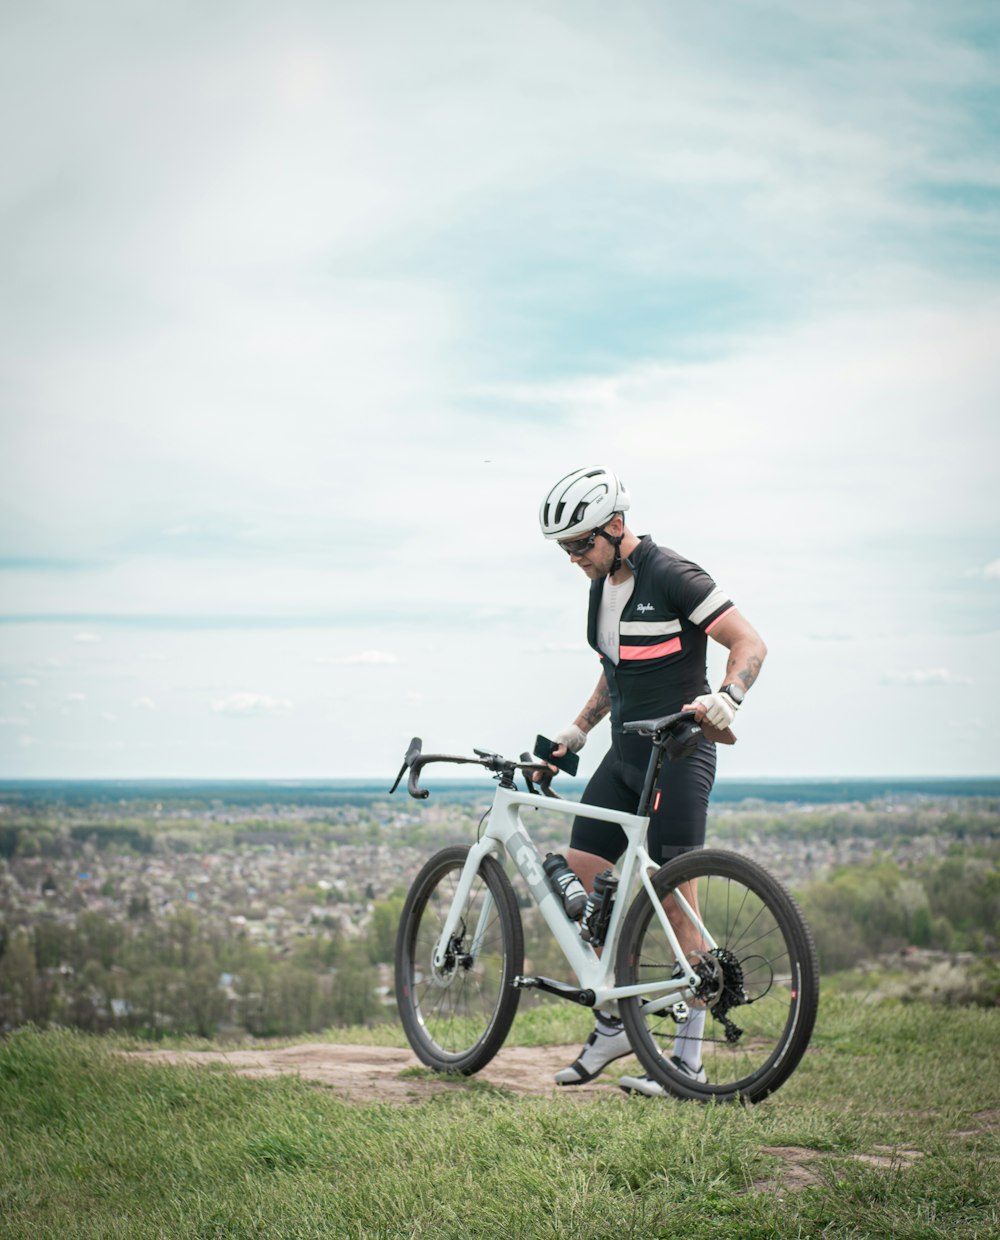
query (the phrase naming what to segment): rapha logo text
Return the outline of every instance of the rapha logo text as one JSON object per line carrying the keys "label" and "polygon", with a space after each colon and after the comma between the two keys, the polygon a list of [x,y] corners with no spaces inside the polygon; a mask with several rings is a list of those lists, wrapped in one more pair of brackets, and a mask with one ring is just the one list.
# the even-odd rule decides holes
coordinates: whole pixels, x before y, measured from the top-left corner
{"label": "rapha logo text", "polygon": [[655,609],[653,605],[643,603],[639,603],[636,608],[636,611],[640,613],[653,612]]}

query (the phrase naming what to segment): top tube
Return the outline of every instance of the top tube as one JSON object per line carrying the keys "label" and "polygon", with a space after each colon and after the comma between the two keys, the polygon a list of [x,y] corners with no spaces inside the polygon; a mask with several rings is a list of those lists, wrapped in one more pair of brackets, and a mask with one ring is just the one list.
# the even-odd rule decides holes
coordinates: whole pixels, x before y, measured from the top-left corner
{"label": "top tube", "polygon": [[[413,799],[427,799],[430,790],[419,785],[421,769],[432,763],[466,764],[479,765],[490,771],[506,790],[515,790],[514,776],[517,771],[526,773],[529,792],[536,792],[530,773],[534,772],[548,777],[537,780],[544,795],[555,796],[547,786],[553,774],[547,763],[532,760],[517,762],[486,751],[474,750],[476,757],[442,754],[423,754],[421,737],[414,737],[411,741],[398,774],[389,792],[394,793],[405,773],[409,771],[407,789]],[[675,760],[688,756],[696,747],[703,733],[693,711],[683,711],[657,718],[624,723],[622,730],[625,734],[650,736],[652,742],[650,756],[636,813],[646,817],[654,786],[664,759]]]}

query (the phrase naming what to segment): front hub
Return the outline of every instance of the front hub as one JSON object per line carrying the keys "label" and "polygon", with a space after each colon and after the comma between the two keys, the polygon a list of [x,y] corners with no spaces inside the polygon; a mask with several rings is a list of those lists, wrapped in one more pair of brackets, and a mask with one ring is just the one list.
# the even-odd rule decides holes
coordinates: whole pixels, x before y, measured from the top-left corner
{"label": "front hub", "polygon": [[431,974],[435,987],[444,988],[451,986],[458,971],[468,971],[474,963],[474,957],[465,950],[465,933],[464,928],[449,940],[440,965],[435,964],[432,960]]}

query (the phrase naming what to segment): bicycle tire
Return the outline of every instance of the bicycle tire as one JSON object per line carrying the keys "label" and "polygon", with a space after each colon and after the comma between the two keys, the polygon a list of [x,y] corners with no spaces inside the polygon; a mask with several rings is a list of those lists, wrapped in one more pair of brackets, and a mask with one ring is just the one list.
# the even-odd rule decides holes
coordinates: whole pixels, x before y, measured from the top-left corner
{"label": "bicycle tire", "polygon": [[[702,923],[717,945],[710,951],[702,940],[687,956],[706,977],[707,1013],[700,1049],[706,1080],[701,1082],[671,1063],[675,1039],[684,1028],[669,1011],[651,1012],[642,997],[620,1001],[620,1010],[634,1051],[648,1074],[673,1096],[690,1100],[759,1102],[786,1081],[804,1055],[816,1018],[819,996],[819,970],[813,938],[795,901],[779,881],[755,861],[723,850],[707,849],[682,854],[651,876],[658,898],[668,902],[680,884],[696,882]],[[618,984],[629,985],[673,974],[674,956],[646,891],[641,889],[626,916],[616,963]]]}
{"label": "bicycle tire", "polygon": [[[469,850],[465,845],[442,849],[425,864],[410,888],[400,921],[395,951],[395,983],[397,1007],[408,1041],[419,1059],[434,1070],[473,1074],[490,1062],[505,1041],[521,998],[512,981],[523,969],[523,930],[513,888],[497,859],[487,856],[482,861],[444,967],[435,971],[432,961],[434,947],[449,912]],[[480,948],[474,960],[469,953],[487,890],[493,898],[493,909],[483,930]]]}

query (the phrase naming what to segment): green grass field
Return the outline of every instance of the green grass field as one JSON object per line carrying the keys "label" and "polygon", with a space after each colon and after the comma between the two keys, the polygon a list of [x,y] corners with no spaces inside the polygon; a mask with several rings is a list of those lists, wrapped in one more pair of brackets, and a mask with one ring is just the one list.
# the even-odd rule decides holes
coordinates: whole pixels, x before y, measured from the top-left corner
{"label": "green grass field", "polygon": [[[330,1090],[291,1077],[250,1081],[221,1068],[153,1067],[123,1059],[116,1042],[69,1033],[23,1031],[0,1043],[0,1237],[125,1238],[406,1237],[687,1237],[824,1237],[963,1238],[1000,1236],[1000,1010],[860,1003],[844,995],[826,994],[811,1050],[786,1087],[753,1109],[602,1096],[586,1102],[561,1096],[524,1099],[468,1079],[423,1103],[347,1105]],[[519,1017],[510,1040],[528,1045],[574,1041],[586,1027],[586,1014],[554,1003]],[[331,1041],[364,1041],[364,1031],[332,1031]]]}

